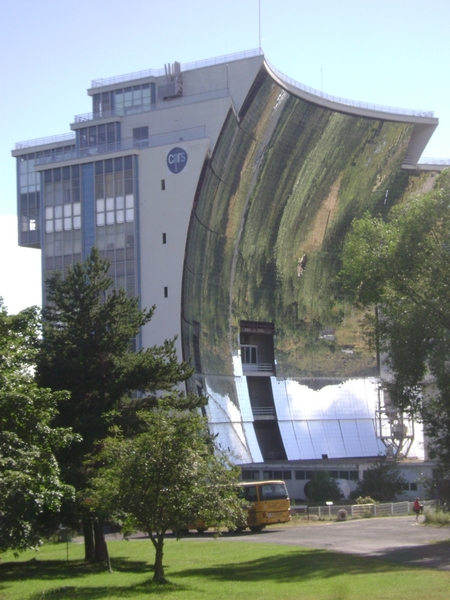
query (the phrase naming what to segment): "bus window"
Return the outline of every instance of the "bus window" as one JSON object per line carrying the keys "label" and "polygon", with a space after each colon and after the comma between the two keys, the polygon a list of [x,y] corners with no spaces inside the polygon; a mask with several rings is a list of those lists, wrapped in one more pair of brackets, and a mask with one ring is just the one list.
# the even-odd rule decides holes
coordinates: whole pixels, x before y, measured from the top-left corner
{"label": "bus window", "polygon": [[276,500],[287,499],[288,495],[286,487],[284,483],[271,483],[269,484],[264,484],[259,487],[260,500]]}
{"label": "bus window", "polygon": [[257,500],[256,486],[247,486],[242,488],[244,495],[245,500],[249,502],[256,502]]}

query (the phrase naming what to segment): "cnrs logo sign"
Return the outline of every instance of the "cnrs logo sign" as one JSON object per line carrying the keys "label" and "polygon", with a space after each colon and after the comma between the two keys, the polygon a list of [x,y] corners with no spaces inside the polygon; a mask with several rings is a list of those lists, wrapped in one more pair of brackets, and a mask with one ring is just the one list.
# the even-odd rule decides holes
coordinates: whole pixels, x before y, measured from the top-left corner
{"label": "cnrs logo sign", "polygon": [[187,163],[188,157],[187,152],[181,148],[175,147],[168,153],[167,158],[167,164],[170,171],[175,174],[180,173],[185,167]]}

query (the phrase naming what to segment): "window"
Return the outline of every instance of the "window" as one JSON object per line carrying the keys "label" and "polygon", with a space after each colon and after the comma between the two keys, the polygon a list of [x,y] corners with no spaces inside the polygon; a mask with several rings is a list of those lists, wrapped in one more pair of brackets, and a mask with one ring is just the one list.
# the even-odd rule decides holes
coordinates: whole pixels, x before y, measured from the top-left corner
{"label": "window", "polygon": [[257,350],[257,346],[247,345],[241,345],[241,350],[242,364],[258,364]]}
{"label": "window", "polygon": [[259,470],[243,470],[242,473],[242,480],[258,480],[260,479],[260,475]]}
{"label": "window", "polygon": [[164,287],[164,298],[167,298],[168,296],[168,287]]}
{"label": "window", "polygon": [[142,127],[134,128],[133,131],[133,138],[134,146],[138,148],[148,147],[149,129],[147,125]]}
{"label": "window", "polygon": [[166,244],[166,233],[163,233],[162,236],[162,243],[165,244]]}
{"label": "window", "polygon": [[164,191],[165,189],[165,179],[162,179],[161,182],[161,190]]}

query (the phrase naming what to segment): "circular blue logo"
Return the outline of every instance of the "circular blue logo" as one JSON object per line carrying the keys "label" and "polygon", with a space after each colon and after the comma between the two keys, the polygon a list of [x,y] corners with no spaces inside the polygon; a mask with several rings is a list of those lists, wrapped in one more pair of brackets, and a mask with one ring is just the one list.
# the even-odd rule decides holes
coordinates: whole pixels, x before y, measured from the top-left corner
{"label": "circular blue logo", "polygon": [[176,147],[171,149],[167,156],[167,165],[170,171],[175,174],[180,173],[185,167],[187,163],[188,157],[187,153],[183,148]]}

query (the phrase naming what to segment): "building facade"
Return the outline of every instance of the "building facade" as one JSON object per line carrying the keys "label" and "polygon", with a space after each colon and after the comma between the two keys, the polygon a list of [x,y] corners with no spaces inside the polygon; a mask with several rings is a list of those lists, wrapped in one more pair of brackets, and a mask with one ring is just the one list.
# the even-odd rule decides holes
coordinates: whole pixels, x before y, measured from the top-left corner
{"label": "building facade", "polygon": [[291,461],[366,458],[386,452],[424,459],[422,430],[391,408],[379,389],[380,364],[377,355],[367,347],[359,326],[361,315],[343,301],[337,278],[343,241],[353,219],[367,212],[382,214],[411,193],[431,187],[435,170],[417,163],[438,122],[432,113],[364,105],[317,92],[290,80],[271,66],[259,50],[226,57],[94,81],[88,93],[92,98],[92,114],[76,115],[69,134],[19,143],[16,148],[20,245],[42,249],[43,298],[47,276],[85,258],[94,244],[111,263],[110,276],[132,296],[139,296],[142,308],[157,305],[154,319],[143,329],[138,345],[148,348],[176,335],[179,357],[191,360],[196,371],[187,388],[209,397],[205,413],[221,447],[228,450],[239,464],[287,463]]}

